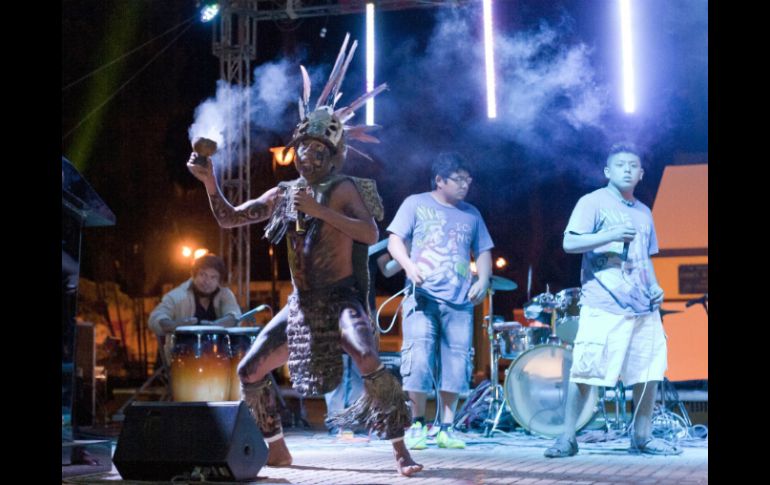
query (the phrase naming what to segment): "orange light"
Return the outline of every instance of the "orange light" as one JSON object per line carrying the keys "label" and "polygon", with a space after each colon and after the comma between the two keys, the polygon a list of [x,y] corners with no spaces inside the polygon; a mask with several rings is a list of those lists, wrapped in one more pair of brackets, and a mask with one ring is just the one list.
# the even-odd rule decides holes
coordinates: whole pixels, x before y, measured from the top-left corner
{"label": "orange light", "polygon": [[183,246],[182,249],[182,256],[186,258],[190,257],[193,254],[192,249],[187,246]]}
{"label": "orange light", "polygon": [[504,258],[500,257],[498,257],[495,262],[496,267],[500,269],[504,268],[507,264],[507,262]]}
{"label": "orange light", "polygon": [[290,165],[293,161],[295,152],[293,147],[290,147],[287,151],[285,147],[273,147],[269,149],[273,154],[273,159],[274,163],[282,166],[286,166]]}
{"label": "orange light", "polygon": [[200,248],[195,250],[193,254],[193,258],[194,260],[206,255],[209,252],[208,249],[202,248]]}
{"label": "orange light", "polygon": [[471,261],[470,264],[470,269],[473,274],[475,274],[477,273],[477,269],[475,261]]}

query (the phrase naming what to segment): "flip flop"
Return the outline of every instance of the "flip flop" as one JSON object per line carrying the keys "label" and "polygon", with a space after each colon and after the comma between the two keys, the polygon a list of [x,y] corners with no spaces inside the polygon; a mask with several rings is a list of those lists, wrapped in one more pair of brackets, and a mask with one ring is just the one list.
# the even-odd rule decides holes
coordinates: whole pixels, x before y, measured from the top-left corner
{"label": "flip flop", "polygon": [[638,454],[660,455],[667,456],[682,454],[683,451],[680,447],[665,440],[657,438],[652,438],[645,441],[642,445],[638,445],[632,438],[631,443],[630,452]]}
{"label": "flip flop", "polygon": [[577,454],[578,450],[578,445],[576,440],[566,440],[559,438],[555,443],[544,452],[544,456],[550,458],[560,458],[573,456]]}

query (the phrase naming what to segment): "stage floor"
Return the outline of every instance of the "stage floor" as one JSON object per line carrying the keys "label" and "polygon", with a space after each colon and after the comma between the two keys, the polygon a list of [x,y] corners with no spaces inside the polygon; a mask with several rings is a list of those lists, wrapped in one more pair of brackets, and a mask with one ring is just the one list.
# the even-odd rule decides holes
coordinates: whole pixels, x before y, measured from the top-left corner
{"label": "stage floor", "polygon": [[[440,449],[430,440],[428,449],[411,452],[416,461],[424,465],[425,469],[412,478],[401,477],[395,471],[390,442],[379,440],[368,441],[366,436],[356,435],[352,441],[317,432],[287,431],[287,442],[294,458],[294,465],[284,468],[263,467],[254,481],[241,483],[260,484],[392,484],[407,483],[411,485],[478,484],[571,484],[575,485],[636,484],[708,484],[708,439],[682,440],[683,454],[671,457],[635,455],[628,453],[628,438],[595,443],[580,443],[580,451],[577,456],[564,459],[546,459],[542,453],[552,441],[516,432],[509,436],[497,435],[492,438],[485,438],[475,433],[464,434],[468,444],[465,450]],[[72,484],[151,483],[147,482],[123,481],[113,466],[112,473],[63,479],[62,483]]]}

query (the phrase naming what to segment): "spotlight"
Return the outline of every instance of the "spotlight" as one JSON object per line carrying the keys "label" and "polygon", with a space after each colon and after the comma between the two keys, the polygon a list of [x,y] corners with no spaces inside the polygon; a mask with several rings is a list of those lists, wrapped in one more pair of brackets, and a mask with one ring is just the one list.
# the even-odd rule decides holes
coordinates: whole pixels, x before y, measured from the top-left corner
{"label": "spotlight", "polygon": [[321,28],[321,29],[319,34],[320,38],[325,38],[327,33],[327,28],[325,27]]}
{"label": "spotlight", "polygon": [[201,11],[201,21],[205,23],[213,19],[219,12],[219,5],[216,3],[211,3],[204,5]]}

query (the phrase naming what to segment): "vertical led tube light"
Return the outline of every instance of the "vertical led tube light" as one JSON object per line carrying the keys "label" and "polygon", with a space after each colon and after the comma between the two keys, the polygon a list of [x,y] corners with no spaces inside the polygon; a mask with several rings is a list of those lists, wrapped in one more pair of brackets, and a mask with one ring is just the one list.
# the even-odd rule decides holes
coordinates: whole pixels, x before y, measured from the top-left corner
{"label": "vertical led tube light", "polygon": [[634,78],[633,49],[631,23],[631,9],[630,0],[620,0],[620,12],[621,32],[622,54],[623,92],[623,105],[625,113],[634,113],[636,109]]}
{"label": "vertical led tube light", "polygon": [[487,112],[488,118],[496,118],[497,114],[496,106],[495,85],[494,52],[492,17],[492,0],[483,0],[483,14],[484,36],[485,57],[486,77],[487,101]]}
{"label": "vertical led tube light", "polygon": [[[374,65],[375,61],[374,50],[374,4],[370,2],[366,4],[366,91],[371,92],[374,88]],[[374,99],[372,98],[366,101],[366,125],[374,125]]]}

